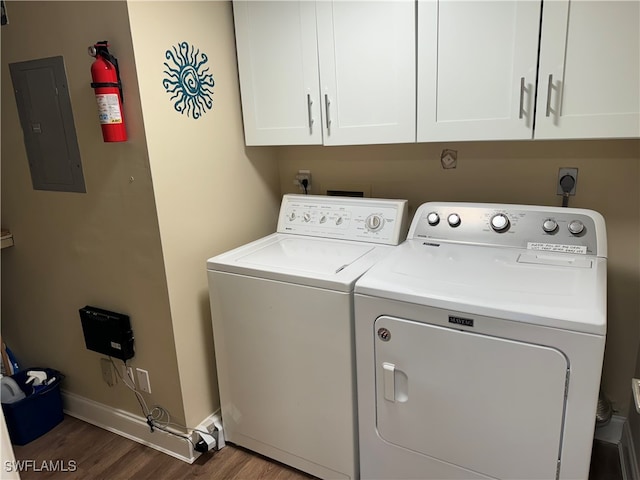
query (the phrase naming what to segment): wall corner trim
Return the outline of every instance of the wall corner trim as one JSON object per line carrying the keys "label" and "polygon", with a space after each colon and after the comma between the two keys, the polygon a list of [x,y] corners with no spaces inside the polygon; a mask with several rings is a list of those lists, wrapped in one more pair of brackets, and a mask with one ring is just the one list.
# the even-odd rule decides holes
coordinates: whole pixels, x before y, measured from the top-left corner
{"label": "wall corner trim", "polygon": [[594,439],[601,441],[616,444],[620,455],[620,463],[624,480],[640,480],[640,476],[639,463],[640,459],[636,458],[634,442],[627,417],[617,415],[613,415],[610,423],[603,427],[596,428]]}
{"label": "wall corner trim", "polygon": [[159,430],[152,433],[143,417],[99,403],[81,396],[62,390],[64,412],[69,415],[141,444],[148,446],[166,454],[190,464],[201,454],[194,451],[192,445],[187,441]]}
{"label": "wall corner trim", "polygon": [[640,459],[635,455],[638,450],[638,446],[634,444],[634,438],[630,429],[629,421],[626,421],[623,426],[622,438],[621,438],[623,473],[624,480],[640,480]]}

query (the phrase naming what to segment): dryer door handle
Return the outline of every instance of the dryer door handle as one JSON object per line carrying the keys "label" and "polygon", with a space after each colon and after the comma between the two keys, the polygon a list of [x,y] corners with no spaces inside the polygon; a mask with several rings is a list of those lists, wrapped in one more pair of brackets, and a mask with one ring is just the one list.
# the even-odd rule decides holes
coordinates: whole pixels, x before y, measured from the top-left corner
{"label": "dryer door handle", "polygon": [[382,364],[383,372],[383,378],[384,398],[389,401],[395,402],[395,365],[390,363],[385,362]]}
{"label": "dryer door handle", "polygon": [[383,376],[382,381],[383,394],[385,399],[391,402],[404,403],[408,401],[408,379],[407,374],[398,368],[393,363],[383,362],[382,367]]}

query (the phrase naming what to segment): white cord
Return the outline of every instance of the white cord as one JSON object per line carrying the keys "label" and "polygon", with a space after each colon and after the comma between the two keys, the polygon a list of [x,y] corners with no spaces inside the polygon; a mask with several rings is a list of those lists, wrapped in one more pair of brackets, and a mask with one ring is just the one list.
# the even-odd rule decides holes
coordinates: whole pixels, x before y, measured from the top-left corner
{"label": "white cord", "polygon": [[210,432],[194,429],[182,424],[171,422],[171,417],[169,412],[163,407],[159,405],[154,405],[152,409],[150,410],[142,394],[138,391],[129,375],[129,370],[126,361],[123,361],[127,377],[131,382],[130,384],[122,375],[112,358],[108,356],[118,376],[127,387],[134,392],[142,409],[144,415],[150,427],[154,427],[176,436],[186,439],[193,445],[192,439],[186,435],[182,435],[171,431],[166,428],[170,425],[177,426],[189,430],[210,435]]}
{"label": "white cord", "polygon": [[[123,376],[111,357],[109,357],[112,364],[117,375],[128,388],[133,391],[136,396],[145,416],[148,417],[149,413],[149,409],[143,396],[137,389],[134,384],[130,384]],[[128,367],[124,361],[125,371],[128,372]],[[127,372],[127,378],[133,383],[133,379],[130,378]]]}

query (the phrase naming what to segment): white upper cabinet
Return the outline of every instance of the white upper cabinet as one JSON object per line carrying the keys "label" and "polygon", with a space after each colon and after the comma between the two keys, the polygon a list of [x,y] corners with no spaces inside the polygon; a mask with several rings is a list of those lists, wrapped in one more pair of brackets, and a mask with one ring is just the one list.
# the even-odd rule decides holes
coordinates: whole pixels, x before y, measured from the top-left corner
{"label": "white upper cabinet", "polygon": [[416,93],[415,78],[415,5],[413,1],[400,0],[384,1],[321,1],[316,2],[323,119],[324,145],[396,143],[415,142]]}
{"label": "white upper cabinet", "polygon": [[418,73],[417,142],[511,139],[532,139],[533,129],[541,1],[501,0],[496,1],[418,0]]}
{"label": "white upper cabinet", "polygon": [[446,141],[599,138],[639,138],[640,130],[640,0],[283,0],[234,0],[234,13],[237,51],[246,145],[346,145]]}
{"label": "white upper cabinet", "polygon": [[315,6],[313,2],[296,2],[292,1],[272,2],[257,1],[253,2],[240,0],[233,3],[238,63],[246,145],[277,145],[322,144],[322,129],[320,105]]}
{"label": "white upper cabinet", "polygon": [[544,2],[540,54],[539,79],[535,138],[593,138],[640,137],[640,1],[560,1]]}
{"label": "white upper cabinet", "polygon": [[307,144],[344,145],[415,142],[415,111],[416,105],[415,68],[415,3],[409,0],[373,1],[253,1],[235,0],[234,7],[237,50],[246,145],[284,145]]}

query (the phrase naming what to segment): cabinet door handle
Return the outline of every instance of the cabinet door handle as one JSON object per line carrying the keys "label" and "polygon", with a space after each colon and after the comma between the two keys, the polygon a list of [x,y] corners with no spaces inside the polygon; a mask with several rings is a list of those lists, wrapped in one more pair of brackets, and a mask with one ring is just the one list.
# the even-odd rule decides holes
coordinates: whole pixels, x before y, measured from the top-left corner
{"label": "cabinet door handle", "polygon": [[525,77],[521,77],[520,84],[520,92],[519,113],[519,119],[522,119],[524,115],[524,104],[525,82]]}
{"label": "cabinet door handle", "polygon": [[314,134],[313,133],[313,125],[314,121],[312,117],[312,106],[313,102],[309,93],[308,95],[307,93],[308,114],[309,132],[310,135]]}
{"label": "cabinet door handle", "polygon": [[330,134],[330,127],[331,123],[330,116],[330,101],[328,95],[329,94],[325,94],[325,104],[326,118],[326,122],[327,134]]}
{"label": "cabinet door handle", "polygon": [[553,85],[553,75],[549,73],[548,80],[548,88],[546,106],[546,117],[550,117],[551,105],[551,97]]}

